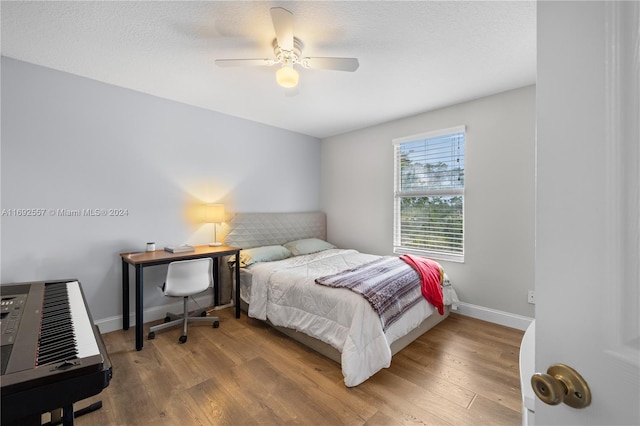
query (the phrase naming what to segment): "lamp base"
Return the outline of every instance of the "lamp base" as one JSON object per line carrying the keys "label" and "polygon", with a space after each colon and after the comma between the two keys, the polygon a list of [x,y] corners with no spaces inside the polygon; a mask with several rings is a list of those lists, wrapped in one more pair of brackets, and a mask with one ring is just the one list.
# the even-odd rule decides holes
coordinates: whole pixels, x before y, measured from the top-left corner
{"label": "lamp base", "polygon": [[210,246],[222,246],[222,243],[218,242],[213,242],[208,244]]}

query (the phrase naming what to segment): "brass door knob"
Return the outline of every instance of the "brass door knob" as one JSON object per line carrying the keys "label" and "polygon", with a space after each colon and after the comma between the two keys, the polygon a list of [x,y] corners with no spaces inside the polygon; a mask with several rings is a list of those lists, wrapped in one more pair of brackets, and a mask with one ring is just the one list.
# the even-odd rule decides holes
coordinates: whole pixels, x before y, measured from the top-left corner
{"label": "brass door knob", "polygon": [[563,402],[568,405],[574,408],[584,408],[590,405],[591,399],[591,392],[586,382],[579,373],[570,367],[563,364],[556,364],[549,367],[546,374],[540,373],[535,373],[531,379],[531,384],[536,395],[545,403],[551,405],[557,405]]}

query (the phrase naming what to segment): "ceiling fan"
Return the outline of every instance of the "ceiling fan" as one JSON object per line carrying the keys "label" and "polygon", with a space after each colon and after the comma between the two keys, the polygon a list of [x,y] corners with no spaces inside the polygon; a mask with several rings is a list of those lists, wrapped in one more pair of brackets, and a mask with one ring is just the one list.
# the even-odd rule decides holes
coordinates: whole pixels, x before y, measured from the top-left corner
{"label": "ceiling fan", "polygon": [[276,73],[276,81],[285,88],[291,88],[297,85],[299,78],[298,72],[294,69],[294,65],[298,65],[304,68],[333,70],[355,72],[359,66],[358,58],[314,57],[302,57],[303,42],[293,35],[293,13],[281,7],[275,7],[270,9],[276,37],[272,42],[275,58],[271,59],[219,59],[214,62],[220,67],[245,66],[272,66],[280,63],[281,67]]}

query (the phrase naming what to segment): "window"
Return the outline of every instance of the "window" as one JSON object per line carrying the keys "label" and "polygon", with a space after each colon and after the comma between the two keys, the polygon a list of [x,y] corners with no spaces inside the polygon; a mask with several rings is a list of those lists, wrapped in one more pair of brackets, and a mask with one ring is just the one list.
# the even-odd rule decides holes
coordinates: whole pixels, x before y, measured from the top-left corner
{"label": "window", "polygon": [[438,259],[460,261],[464,261],[464,159],[465,127],[462,126],[393,140],[394,148],[395,175],[394,218],[394,252],[418,254]]}

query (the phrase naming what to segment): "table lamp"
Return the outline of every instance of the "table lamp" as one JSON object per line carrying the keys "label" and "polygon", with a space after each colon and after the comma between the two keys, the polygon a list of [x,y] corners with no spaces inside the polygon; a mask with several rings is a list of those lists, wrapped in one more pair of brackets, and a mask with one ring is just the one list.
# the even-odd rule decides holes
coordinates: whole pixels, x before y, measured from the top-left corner
{"label": "table lamp", "polygon": [[204,214],[203,223],[212,223],[214,228],[213,227],[214,234],[212,243],[209,243],[209,246],[220,246],[223,244],[217,241],[217,224],[224,222],[225,216],[224,204],[210,204],[204,206]]}

